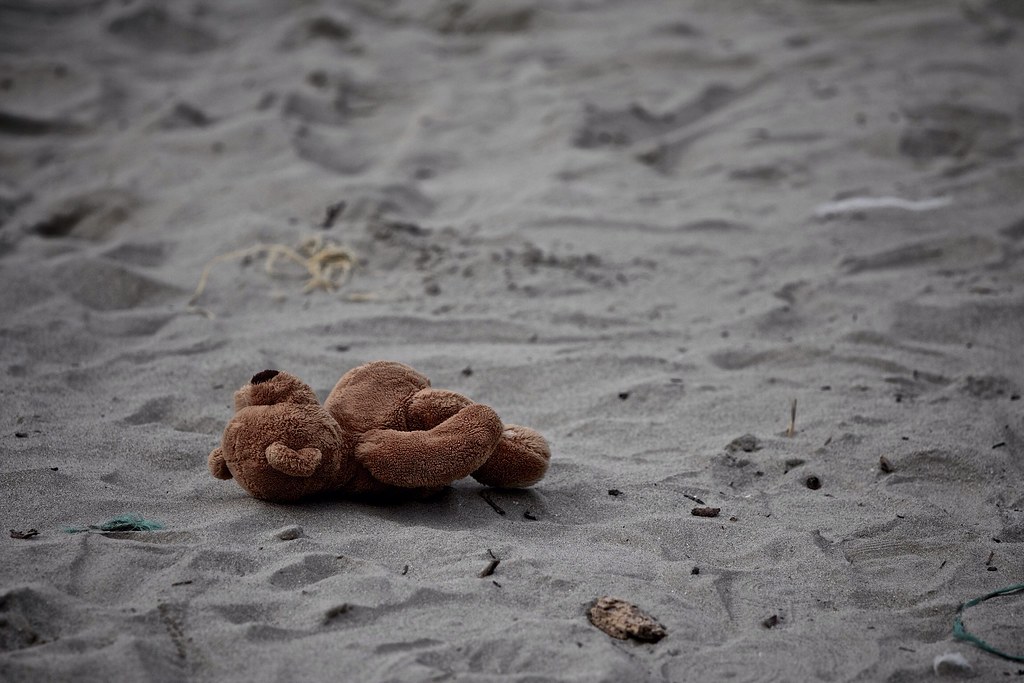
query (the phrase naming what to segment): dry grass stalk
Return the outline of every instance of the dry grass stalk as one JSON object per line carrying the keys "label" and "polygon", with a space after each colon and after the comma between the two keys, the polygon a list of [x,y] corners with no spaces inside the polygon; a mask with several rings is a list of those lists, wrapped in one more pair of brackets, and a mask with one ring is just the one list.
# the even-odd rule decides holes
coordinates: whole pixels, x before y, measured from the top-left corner
{"label": "dry grass stalk", "polygon": [[[264,266],[268,275],[276,275],[274,268],[279,259],[285,259],[303,267],[310,277],[302,290],[307,293],[319,289],[327,291],[336,290],[345,282],[356,262],[354,254],[344,246],[328,240],[319,235],[306,238],[295,248],[276,243],[262,243],[216,256],[208,261],[202,272],[196,289],[188,304],[194,307],[207,286],[208,280],[214,266],[224,261],[262,256],[267,256]],[[201,313],[205,309],[197,308]]]}
{"label": "dry grass stalk", "polygon": [[791,419],[788,427],[786,432],[786,436],[792,438],[795,434],[795,425],[797,410],[797,399],[794,398],[791,403]]}

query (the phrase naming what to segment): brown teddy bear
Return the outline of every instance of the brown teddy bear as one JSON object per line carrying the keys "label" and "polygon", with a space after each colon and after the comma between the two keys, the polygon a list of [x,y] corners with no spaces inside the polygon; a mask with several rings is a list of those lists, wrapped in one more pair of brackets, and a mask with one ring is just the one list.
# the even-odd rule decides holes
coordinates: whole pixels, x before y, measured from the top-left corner
{"label": "brown teddy bear", "polygon": [[310,386],[288,373],[268,369],[257,374],[234,394],[235,415],[225,430],[221,445],[209,453],[209,471],[220,480],[233,478],[254,497],[275,502],[290,502],[326,492],[369,494],[401,491],[432,492],[468,475],[486,485],[500,487],[527,487],[542,479],[548,467],[551,452],[543,436],[528,427],[504,425],[492,409],[454,392],[431,388],[427,378],[410,367],[397,362],[377,361],[354,368],[341,378],[321,407]]}

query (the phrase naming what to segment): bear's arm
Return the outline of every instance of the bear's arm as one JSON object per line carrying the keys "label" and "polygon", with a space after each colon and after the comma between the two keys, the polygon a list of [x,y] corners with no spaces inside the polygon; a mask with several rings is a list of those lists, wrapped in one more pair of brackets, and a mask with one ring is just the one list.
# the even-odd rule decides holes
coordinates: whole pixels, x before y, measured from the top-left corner
{"label": "bear's arm", "polygon": [[470,404],[432,429],[425,431],[370,430],[363,435],[356,449],[356,457],[375,479],[385,484],[407,488],[443,486],[469,475],[483,464],[494,450],[501,436],[503,427],[501,421],[492,409],[481,404]]}
{"label": "bear's arm", "polygon": [[311,477],[322,462],[322,453],[319,449],[310,447],[295,450],[280,442],[275,442],[266,448],[265,454],[268,462],[273,468],[287,475],[298,477]]}
{"label": "bear's arm", "polygon": [[430,388],[420,390],[414,394],[409,404],[407,415],[407,425],[410,430],[429,430],[439,425],[472,403],[468,398],[455,392]]}

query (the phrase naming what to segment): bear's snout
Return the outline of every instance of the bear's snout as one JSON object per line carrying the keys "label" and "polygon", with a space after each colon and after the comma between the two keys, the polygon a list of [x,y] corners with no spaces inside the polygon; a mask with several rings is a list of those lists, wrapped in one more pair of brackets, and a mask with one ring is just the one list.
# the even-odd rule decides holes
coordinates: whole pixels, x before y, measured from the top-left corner
{"label": "bear's snout", "polygon": [[250,383],[256,385],[264,383],[272,379],[278,375],[280,371],[268,369],[256,374],[252,377]]}

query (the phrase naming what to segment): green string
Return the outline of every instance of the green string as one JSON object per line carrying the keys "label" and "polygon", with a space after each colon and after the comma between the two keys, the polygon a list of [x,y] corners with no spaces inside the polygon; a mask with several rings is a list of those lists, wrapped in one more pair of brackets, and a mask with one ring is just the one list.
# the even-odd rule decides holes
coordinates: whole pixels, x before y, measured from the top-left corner
{"label": "green string", "polygon": [[1018,584],[1006,588],[1000,589],[983,596],[973,599],[961,604],[957,611],[953,625],[953,634],[955,638],[970,642],[981,649],[1003,658],[1017,662],[1024,662],[1024,655],[1014,655],[1001,651],[980,638],[967,631],[962,620],[962,614],[964,610],[994,597],[1024,592],[1024,584]]}
{"label": "green string", "polygon": [[80,533],[92,530],[107,532],[128,531],[152,531],[165,528],[160,522],[145,519],[138,515],[128,514],[124,514],[98,525],[91,525],[84,527],[68,527],[63,530],[65,533],[72,534]]}

